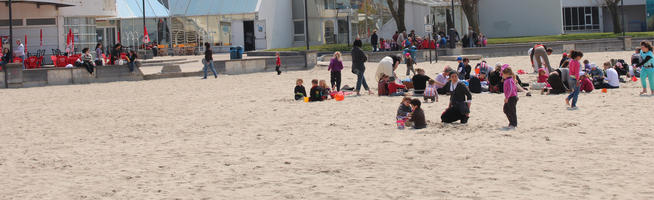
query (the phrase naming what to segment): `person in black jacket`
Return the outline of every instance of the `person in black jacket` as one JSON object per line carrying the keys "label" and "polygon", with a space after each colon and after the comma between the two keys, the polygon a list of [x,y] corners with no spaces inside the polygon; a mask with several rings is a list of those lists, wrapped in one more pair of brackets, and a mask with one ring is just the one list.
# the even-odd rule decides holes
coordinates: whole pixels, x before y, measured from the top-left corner
{"label": "person in black jacket", "polygon": [[568,92],[566,86],[562,80],[560,75],[558,71],[551,72],[547,80],[551,88],[547,92],[547,94],[560,94]]}
{"label": "person in black jacket", "polygon": [[114,65],[118,64],[115,62],[120,59],[121,59],[122,47],[123,46],[119,43],[115,45],[111,53],[110,65]]}
{"label": "person in black jacket", "polygon": [[309,101],[312,102],[319,101],[323,101],[323,88],[322,88],[318,85],[319,81],[316,79],[315,79],[311,81],[312,85],[312,87],[310,90],[310,94]]}
{"label": "person in black jacket", "polygon": [[367,57],[363,51],[361,49],[362,45],[362,41],[360,39],[356,39],[353,44],[353,48],[351,53],[352,59],[352,72],[357,75],[357,81],[355,90],[358,96],[359,94],[360,96],[360,90],[362,85],[366,91],[367,90],[371,96],[373,94],[368,85],[365,79],[364,73],[365,71],[365,67],[364,63],[367,61]]}
{"label": "person in black jacket", "polygon": [[379,51],[378,43],[379,39],[377,34],[377,30],[374,30],[372,35],[371,36],[371,43],[373,50],[373,52],[375,52]]}
{"label": "person in black jacket", "polygon": [[305,97],[307,97],[307,95],[305,87],[303,85],[303,80],[301,79],[297,79],[296,82],[296,86],[294,89],[294,95],[295,100],[301,100]]}
{"label": "person in black jacket", "polygon": [[468,122],[472,97],[472,96],[467,86],[461,81],[459,81],[457,73],[450,73],[450,79],[451,83],[449,87],[451,92],[450,102],[449,106],[443,114],[442,113],[441,119],[443,123],[452,123],[460,120],[461,123],[464,124]]}
{"label": "person in black jacket", "polygon": [[213,59],[212,57],[213,53],[211,49],[210,43],[206,42],[208,43],[205,43],[205,56],[203,62],[204,60],[204,67],[203,69],[204,75],[203,79],[207,79],[208,69],[210,69],[214,75],[215,78],[217,78],[217,73],[214,66]]}
{"label": "person in black jacket", "polygon": [[3,52],[2,58],[0,62],[0,66],[4,66],[9,63],[10,63],[12,54],[9,50],[8,48],[4,48],[2,54]]}

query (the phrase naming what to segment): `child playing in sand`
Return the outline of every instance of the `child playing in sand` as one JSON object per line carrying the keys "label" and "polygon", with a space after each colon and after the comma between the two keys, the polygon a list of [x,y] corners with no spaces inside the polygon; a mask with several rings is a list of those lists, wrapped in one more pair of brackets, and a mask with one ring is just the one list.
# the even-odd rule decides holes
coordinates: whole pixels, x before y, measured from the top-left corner
{"label": "child playing in sand", "polygon": [[584,67],[582,71],[588,72],[589,70],[590,72],[591,65],[589,61],[589,59],[588,61],[587,59],[583,61]]}
{"label": "child playing in sand", "polygon": [[[397,84],[395,81],[395,77],[391,77],[389,78],[388,87],[388,91],[390,96],[403,96],[405,92],[404,93],[404,89],[406,89],[406,87],[405,85]],[[400,90],[401,88],[401,92]]]}
{"label": "child playing in sand", "polygon": [[416,72],[414,69],[414,68],[416,64],[412,57],[410,53],[406,53],[405,56],[405,62],[407,66],[407,70],[406,75],[409,76],[411,71],[415,76]]}
{"label": "child playing in sand", "polygon": [[[565,99],[566,103],[566,104],[570,106],[570,109],[577,109],[577,103],[580,90],[581,83],[580,78],[581,65],[579,61],[580,60],[581,60],[583,56],[583,52],[575,50],[573,50],[570,55],[571,59],[570,63],[569,64],[569,75],[571,80],[571,85],[573,85],[573,90],[569,96]],[[572,100],[572,102],[570,105],[570,100]]]}
{"label": "child playing in sand", "polygon": [[390,77],[387,75],[382,73],[381,78],[378,83],[378,95],[381,96],[388,96],[389,94],[388,86],[389,80]]}
{"label": "child playing in sand", "polygon": [[281,73],[280,66],[281,68],[281,62],[280,53],[278,52],[276,52],[276,68],[275,68],[278,75],[282,74]]}
{"label": "child playing in sand", "polygon": [[423,129],[427,127],[424,112],[421,108],[421,103],[419,99],[414,99],[410,101],[410,104],[412,111],[409,118],[409,121],[413,123],[413,128],[416,129]]}
{"label": "child playing in sand", "polygon": [[322,95],[322,99],[324,100],[328,100],[329,97],[331,92],[330,88],[327,85],[325,80],[320,80],[319,83],[319,87],[323,89],[321,91]]}
{"label": "child playing in sand", "polygon": [[312,102],[319,101],[323,101],[322,94],[322,88],[318,85],[319,83],[320,82],[316,79],[314,79],[310,82],[312,83],[312,87],[310,90],[310,94],[309,101]]}
{"label": "child playing in sand", "polygon": [[396,118],[396,120],[404,122],[406,126],[412,126],[408,123],[407,123],[409,115],[412,111],[411,104],[410,106],[411,100],[412,99],[408,97],[404,97],[397,111]]}
{"label": "child playing in sand", "polygon": [[305,97],[307,97],[306,91],[304,86],[303,85],[303,80],[301,79],[297,79],[296,82],[296,86],[294,90],[295,96],[295,100],[301,100]]}
{"label": "child playing in sand", "polygon": [[588,76],[587,76],[585,72],[581,71],[583,72],[580,72],[580,79],[581,83],[580,90],[581,91],[588,93],[592,92],[594,89],[593,83],[592,82]]}
{"label": "child playing in sand", "polygon": [[437,91],[438,87],[436,84],[436,81],[432,79],[431,78],[428,82],[429,84],[426,88],[424,94],[424,100],[426,104],[429,101],[427,100],[431,100],[432,103],[437,102],[438,102],[438,95]]}
{"label": "child playing in sand", "polygon": [[506,67],[502,72],[503,74],[504,82],[503,88],[505,96],[504,103],[504,107],[503,109],[509,121],[509,126],[505,129],[515,129],[517,126],[517,120],[516,107],[518,100],[517,94],[518,88],[514,79],[515,75],[510,67]]}

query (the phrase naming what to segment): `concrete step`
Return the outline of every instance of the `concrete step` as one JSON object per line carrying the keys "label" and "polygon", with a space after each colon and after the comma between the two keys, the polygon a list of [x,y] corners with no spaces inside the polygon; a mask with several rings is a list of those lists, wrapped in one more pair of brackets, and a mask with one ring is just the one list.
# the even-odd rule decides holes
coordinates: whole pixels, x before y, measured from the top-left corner
{"label": "concrete step", "polygon": [[172,62],[183,61],[188,59],[182,58],[172,58],[170,59],[155,59],[145,60],[141,60],[141,63],[145,64],[156,63]]}
{"label": "concrete step", "polygon": [[482,60],[483,58],[483,56],[481,55],[461,55],[457,56],[439,56],[438,59],[444,61],[456,61],[456,60],[459,56],[465,58],[467,58],[471,60]]}
{"label": "concrete step", "polygon": [[199,61],[195,60],[184,60],[180,61],[169,62],[155,63],[148,63],[142,64],[142,67],[158,67],[163,66],[167,64],[180,65],[192,63],[200,63]]}

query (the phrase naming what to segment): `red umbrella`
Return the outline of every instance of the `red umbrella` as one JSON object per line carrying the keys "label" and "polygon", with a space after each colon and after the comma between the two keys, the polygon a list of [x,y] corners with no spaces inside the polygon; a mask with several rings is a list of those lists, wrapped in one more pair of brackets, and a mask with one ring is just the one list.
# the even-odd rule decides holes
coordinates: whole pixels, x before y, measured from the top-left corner
{"label": "red umbrella", "polygon": [[121,32],[119,31],[118,30],[117,35],[118,43],[121,43]]}

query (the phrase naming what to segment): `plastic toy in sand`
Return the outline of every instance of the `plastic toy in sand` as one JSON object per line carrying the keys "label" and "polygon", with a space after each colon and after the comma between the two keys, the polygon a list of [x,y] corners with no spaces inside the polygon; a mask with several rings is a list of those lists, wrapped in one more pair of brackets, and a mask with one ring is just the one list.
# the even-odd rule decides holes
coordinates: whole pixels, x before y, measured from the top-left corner
{"label": "plastic toy in sand", "polygon": [[633,78],[631,78],[633,82],[637,82],[638,80],[638,78],[634,76],[631,77]]}
{"label": "plastic toy in sand", "polygon": [[607,88],[603,88],[601,89],[602,93],[607,93],[608,92]]}
{"label": "plastic toy in sand", "polygon": [[343,93],[342,92],[338,92],[340,93],[336,93],[334,96],[334,99],[337,101],[343,101],[345,97]]}
{"label": "plastic toy in sand", "polygon": [[523,70],[519,70],[516,72],[520,75],[523,75],[527,73]]}
{"label": "plastic toy in sand", "polygon": [[309,97],[304,97],[304,102],[308,102],[307,103],[309,102]]}

